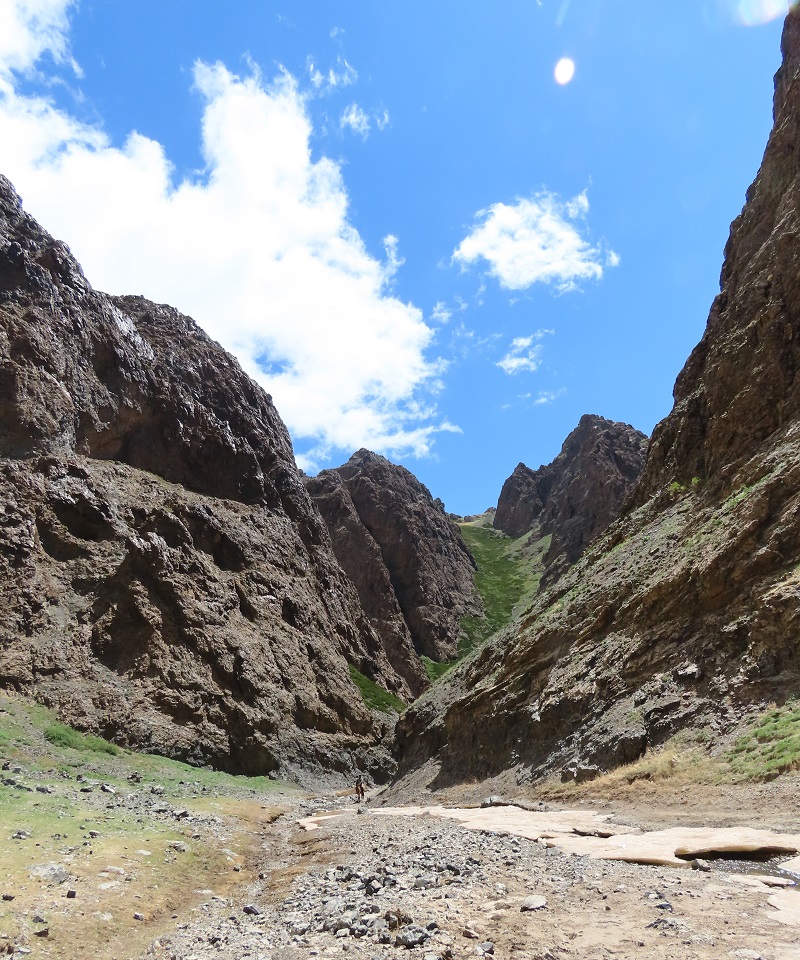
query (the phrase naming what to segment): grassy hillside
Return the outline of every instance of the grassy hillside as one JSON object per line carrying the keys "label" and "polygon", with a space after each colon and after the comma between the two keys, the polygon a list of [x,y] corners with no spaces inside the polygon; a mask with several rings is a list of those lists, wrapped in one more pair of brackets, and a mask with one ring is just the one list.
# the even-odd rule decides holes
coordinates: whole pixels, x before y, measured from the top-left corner
{"label": "grassy hillside", "polygon": [[492,514],[460,524],[461,533],[477,561],[476,584],[484,602],[486,619],[466,617],[463,625],[466,636],[459,651],[460,655],[465,655],[524,611],[530,604],[538,588],[542,570],[542,558],[549,545],[550,537],[536,538],[535,531],[515,540],[491,527]]}
{"label": "grassy hillside", "polygon": [[298,793],[293,787],[263,778],[235,777],[144,754],[134,754],[55,722],[49,710],[0,692],[0,865],[0,953],[10,943],[34,950],[40,957],[138,957],[163,927],[190,917],[195,908],[213,895],[225,897],[252,878],[263,825],[281,812],[281,802]]}

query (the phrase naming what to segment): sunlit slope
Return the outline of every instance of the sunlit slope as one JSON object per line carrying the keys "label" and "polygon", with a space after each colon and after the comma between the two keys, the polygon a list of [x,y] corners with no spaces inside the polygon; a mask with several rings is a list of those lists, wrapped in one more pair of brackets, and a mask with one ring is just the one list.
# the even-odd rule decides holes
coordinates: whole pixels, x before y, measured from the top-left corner
{"label": "sunlit slope", "polygon": [[483,600],[486,613],[485,618],[466,617],[462,625],[466,639],[462,643],[458,653],[462,656],[479,646],[482,642],[521,614],[529,607],[538,588],[543,569],[543,557],[550,543],[550,536],[540,537],[535,530],[515,540],[492,527],[492,514],[488,513],[460,525],[461,532],[477,563],[476,584]]}

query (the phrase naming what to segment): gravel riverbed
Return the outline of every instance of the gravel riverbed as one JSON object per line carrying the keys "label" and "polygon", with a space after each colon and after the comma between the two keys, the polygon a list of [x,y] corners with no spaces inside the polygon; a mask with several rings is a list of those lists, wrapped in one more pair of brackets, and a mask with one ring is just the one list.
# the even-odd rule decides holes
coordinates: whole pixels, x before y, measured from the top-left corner
{"label": "gravel riverbed", "polygon": [[[329,799],[302,802],[263,832],[259,877],[234,899],[215,897],[211,889],[190,920],[152,943],[145,956],[162,960],[302,960],[315,957],[392,958],[435,960],[480,957],[509,957],[519,960],[626,957],[674,960],[733,958],[743,960],[795,960],[800,956],[800,927],[779,919],[773,897],[800,897],[796,890],[775,890],[714,869],[706,872],[595,860],[550,849],[545,843],[484,831],[470,831],[455,823],[428,816],[396,817],[336,804]],[[339,814],[322,820],[319,829],[306,831],[299,821],[326,810]]]}

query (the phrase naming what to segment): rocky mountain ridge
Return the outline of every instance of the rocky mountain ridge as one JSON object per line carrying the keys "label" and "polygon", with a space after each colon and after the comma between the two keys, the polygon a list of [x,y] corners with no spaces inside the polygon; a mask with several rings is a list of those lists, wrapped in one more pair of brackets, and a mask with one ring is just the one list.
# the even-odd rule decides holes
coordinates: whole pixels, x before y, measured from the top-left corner
{"label": "rocky mountain ridge", "polygon": [[686,726],[723,734],[751,704],[780,703],[800,690],[800,660],[796,644],[800,591],[800,292],[800,156],[795,148],[800,135],[800,12],[794,7],[786,18],[782,43],[783,61],[775,80],[774,125],[759,173],[747,193],[745,208],[732,226],[721,277],[721,290],[712,307],[706,331],[677,380],[673,412],[656,428],[641,479],[617,522],[592,544],[578,563],[540,596],[520,623],[452,672],[404,716],[398,726],[396,748],[403,772],[431,764],[434,786],[514,770],[519,782],[555,773],[580,779],[633,759]]}
{"label": "rocky mountain ridge", "polygon": [[306,485],[328,526],[338,560],[356,585],[363,607],[390,652],[390,660],[417,693],[425,686],[416,679],[421,673],[419,656],[440,662],[456,657],[464,615],[481,616],[482,604],[474,582],[475,561],[452,520],[446,514],[442,505],[406,468],[391,463],[383,457],[363,449],[356,452],[345,465],[306,480]]}
{"label": "rocky mountain ridge", "polygon": [[623,503],[641,474],[649,441],[644,434],[627,424],[613,422],[598,416],[586,414],[567,438],[558,456],[549,464],[533,470],[521,462],[503,485],[492,525],[515,539],[532,531],[536,540],[550,535],[550,544],[543,558],[544,568],[542,586],[552,583],[581,556],[587,546],[620,516]]}
{"label": "rocky mountain ridge", "polygon": [[0,590],[5,613],[0,630],[0,685],[26,692],[54,708],[70,723],[126,745],[241,772],[295,775],[367,765],[386,724],[368,709],[351,676],[354,668],[405,699],[412,697],[407,681],[396,672],[360,606],[355,589],[335,560],[327,530],[295,469],[289,436],[268,395],[244,374],[237,362],[177,310],[136,297],[110,297],[93,290],[66,246],[54,240],[26,213],[8,180],[0,178]]}

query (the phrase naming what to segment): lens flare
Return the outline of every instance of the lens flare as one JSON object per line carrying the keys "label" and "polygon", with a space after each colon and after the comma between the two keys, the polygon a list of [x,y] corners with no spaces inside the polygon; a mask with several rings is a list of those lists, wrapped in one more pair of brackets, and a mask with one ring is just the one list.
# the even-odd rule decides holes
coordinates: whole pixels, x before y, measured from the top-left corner
{"label": "lens flare", "polygon": [[575,64],[570,58],[562,58],[557,63],[554,70],[554,75],[556,82],[560,85],[566,85],[572,80],[575,72]]}
{"label": "lens flare", "polygon": [[790,0],[736,0],[734,7],[734,15],[737,22],[746,26],[756,26],[765,24],[777,18],[786,16],[790,7]]}

